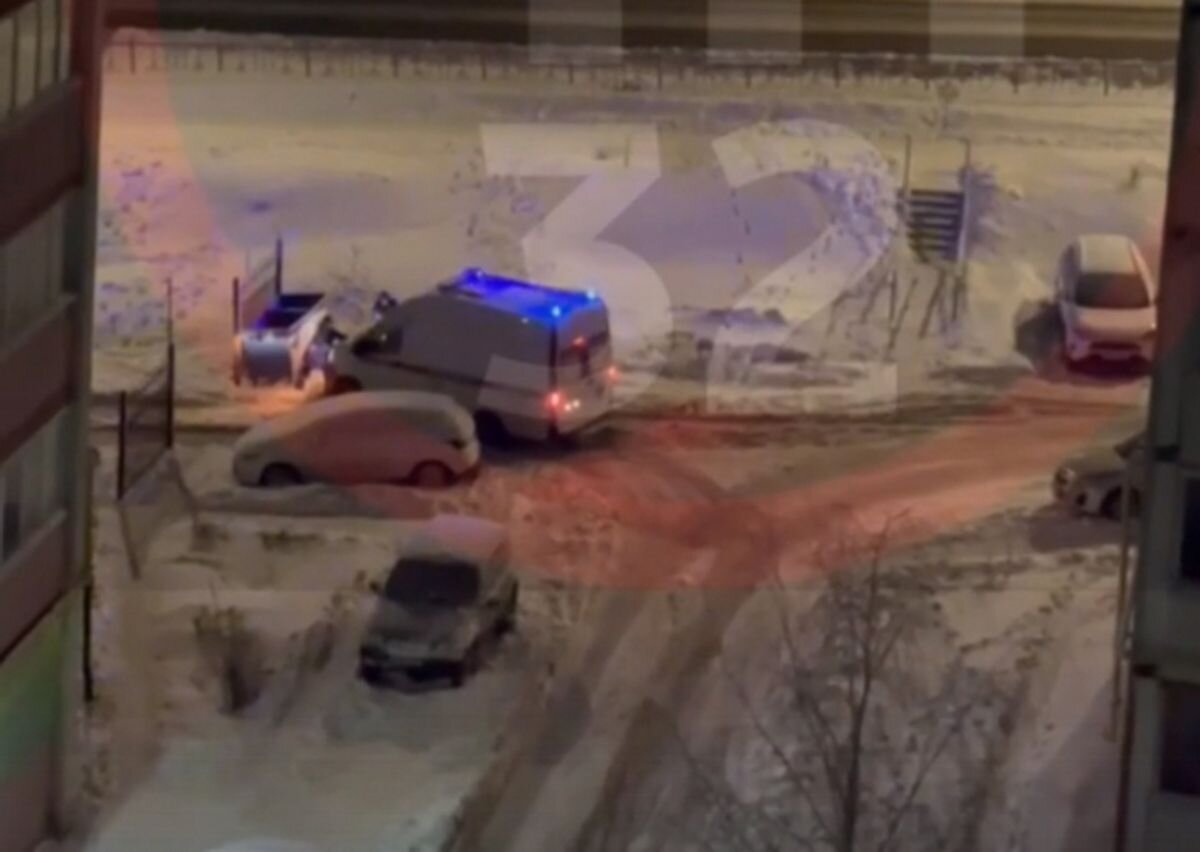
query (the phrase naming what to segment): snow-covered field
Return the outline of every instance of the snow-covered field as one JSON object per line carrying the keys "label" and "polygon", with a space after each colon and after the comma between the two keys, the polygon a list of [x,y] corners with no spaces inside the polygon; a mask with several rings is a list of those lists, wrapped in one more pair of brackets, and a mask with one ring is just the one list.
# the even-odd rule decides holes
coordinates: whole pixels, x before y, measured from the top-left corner
{"label": "snow-covered field", "polygon": [[[132,724],[151,757],[131,796],[113,806],[89,849],[128,852],[169,848],[199,852],[251,837],[295,838],[328,850],[437,849],[462,799],[483,769],[533,666],[526,634],[508,643],[463,690],[413,694],[374,691],[356,679],[358,641],[370,604],[362,583],[384,571],[411,524],[386,521],[309,519],[302,527],[282,517],[207,515],[168,526],[156,537],[142,584],[105,587],[108,628],[101,631],[101,682],[119,733],[102,759],[118,761],[109,771],[115,775],[130,758]],[[247,669],[263,684],[258,699],[236,718],[222,713],[221,676],[204,657],[192,624],[200,613],[228,607],[239,613],[255,643],[242,659],[260,661]],[[305,657],[307,636],[327,639],[328,661],[318,667]]]}
{"label": "snow-covered field", "polygon": [[[757,80],[749,90],[736,74],[674,82],[661,91],[610,73],[590,82],[516,73],[483,81],[450,68],[383,76],[349,66],[308,78],[280,72],[299,55],[284,50],[238,72],[232,47],[223,73],[209,63],[168,71],[111,72],[106,78],[95,386],[102,392],[129,385],[155,361],[151,339],[161,324],[164,281],[174,281],[184,401],[228,403],[229,281],[283,234],[287,286],[335,291],[344,316],[352,318],[376,288],[410,294],[469,264],[579,287],[596,286],[611,303],[620,358],[628,369],[627,392],[652,405],[688,397],[722,409],[827,407],[938,388],[977,388],[1049,359],[1055,335],[1042,307],[1060,248],[1075,233],[1099,230],[1129,233],[1156,255],[1170,106],[1166,89],[1112,90],[1076,83],[1026,84],[1017,94],[1001,79],[928,87],[917,81]],[[965,297],[957,304],[931,271],[908,256],[891,203],[903,182],[906,139],[912,139],[908,170],[913,188],[953,185],[969,139],[970,249]]]}
{"label": "snow-covered field", "polygon": [[[498,753],[518,767],[494,796],[508,811],[481,829],[494,849],[627,849],[600,845],[601,828],[665,851],[686,838],[674,818],[711,826],[712,791],[696,796],[693,781],[716,778],[768,809],[789,793],[727,669],[746,678],[746,698],[787,734],[776,589],[762,587],[778,571],[797,620],[810,615],[825,518],[847,503],[872,526],[903,511],[933,530],[921,564],[940,642],[929,659],[962,666],[995,697],[971,717],[977,732],[920,793],[923,825],[937,825],[964,778],[977,785],[978,849],[1048,852],[1101,846],[1060,814],[1108,815],[1111,790],[1091,788],[1115,755],[1098,730],[1109,659],[1115,562],[1112,529],[1046,512],[1046,478],[1057,459],[1096,439],[1104,417],[997,410],[981,426],[895,421],[725,425],[653,419],[620,424],[624,437],[569,458],[551,454],[491,459],[477,482],[434,496],[393,488],[255,495],[230,486],[228,446],[178,449],[204,522],[180,521],[155,537],[141,586],[129,586],[110,509],[100,523],[102,644],[113,702],[112,774],[134,793],[108,815],[96,850],[209,850],[253,837],[290,838],[332,852],[420,849],[441,839],[458,807]],[[587,82],[516,73],[484,81],[464,72],[304,75],[292,53],[240,72],[232,50],[226,70],[114,71],[106,81],[95,386],[102,393],[130,385],[155,364],[165,280],[173,280],[185,415],[240,423],[298,400],[296,392],[230,393],[229,281],[283,234],[287,286],[331,290],[349,321],[376,288],[407,295],[467,264],[600,289],[612,305],[619,353],[645,405],[698,401],[733,412],[824,408],[938,389],[1130,403],[1139,388],[1070,378],[1050,370],[1055,334],[1043,308],[1062,243],[1079,231],[1121,230],[1156,255],[1170,109],[1167,90],[1112,91],[1065,83],[960,82],[954,91],[913,81],[756,80],[753,89],[732,74],[676,81],[662,90],[614,71]],[[508,523],[526,585],[519,638],[463,694],[380,696],[355,683],[348,662],[359,618],[355,592],[413,521],[438,510],[477,513]],[[888,199],[903,179],[907,138],[913,187],[950,185],[970,140],[971,249],[965,298],[955,303],[903,246]],[[260,707],[238,722],[219,714],[215,678],[202,667],[190,619],[211,605],[237,605],[276,670]],[[295,638],[328,619],[337,638],[327,667],[303,676]],[[544,679],[554,689],[513,727],[506,721]],[[614,792],[622,788],[657,811],[650,820]],[[646,722],[652,704],[664,706],[668,729]],[[128,777],[140,746],[150,775]],[[667,733],[695,748],[687,763]]]}

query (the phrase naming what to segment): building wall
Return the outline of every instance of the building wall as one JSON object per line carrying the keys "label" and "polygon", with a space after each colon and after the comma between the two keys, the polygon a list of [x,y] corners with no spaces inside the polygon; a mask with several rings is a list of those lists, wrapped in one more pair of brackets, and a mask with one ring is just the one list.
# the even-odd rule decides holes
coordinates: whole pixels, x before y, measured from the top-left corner
{"label": "building wall", "polygon": [[0,0],[0,563],[0,852],[26,852],[70,822],[73,735],[82,667],[80,589],[87,572],[87,407],[98,131],[99,3],[95,0]]}

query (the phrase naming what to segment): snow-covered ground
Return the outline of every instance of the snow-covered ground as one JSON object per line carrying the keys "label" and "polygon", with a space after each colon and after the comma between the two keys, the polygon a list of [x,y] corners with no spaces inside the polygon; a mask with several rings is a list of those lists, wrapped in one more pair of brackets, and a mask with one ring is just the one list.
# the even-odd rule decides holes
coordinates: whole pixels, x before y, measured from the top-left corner
{"label": "snow-covered ground", "polygon": [[[1072,521],[1046,508],[1046,460],[1121,429],[1075,415],[1061,421],[1017,416],[985,422],[959,440],[929,443],[938,425],[847,421],[832,434],[819,423],[745,425],[649,420],[623,426],[624,435],[577,455],[497,458],[470,485],[430,495],[397,488],[256,493],[229,484],[229,446],[190,441],[178,450],[186,479],[201,507],[202,526],[183,519],[155,537],[142,585],[131,585],[113,537],[111,509],[101,523],[101,689],[120,733],[108,748],[112,776],[136,786],[108,813],[96,849],[150,850],[170,835],[172,847],[206,850],[237,839],[271,835],[310,842],[322,850],[375,850],[379,837],[414,844],[439,837],[474,784],[511,760],[516,765],[497,800],[506,817],[486,820],[485,849],[558,849],[605,822],[613,784],[656,802],[662,775],[638,767],[657,766],[675,786],[692,777],[660,729],[644,727],[646,700],[662,702],[690,744],[746,791],[761,789],[767,769],[725,671],[739,672],[756,698],[777,680],[777,572],[800,620],[814,590],[813,555],[847,502],[872,523],[902,508],[936,535],[908,560],[930,583],[956,650],[997,684],[998,698],[981,717],[995,750],[984,826],[990,838],[1043,829],[1039,815],[1089,795],[1108,795],[1085,784],[1109,769],[1086,761],[1113,757],[1098,728],[1110,663],[1115,530],[1102,522]],[[335,590],[353,596],[358,574],[379,570],[391,545],[419,518],[447,510],[481,514],[508,523],[524,585],[520,638],[462,694],[377,696],[355,683],[345,655],[291,689],[286,640],[325,618]],[[278,674],[263,707],[236,723],[218,713],[213,677],[200,668],[189,620],[199,606],[236,603],[270,642]],[[162,814],[201,814],[207,830],[180,835]],[[130,776],[144,731],[160,732],[161,751],[142,744],[150,773]],[[347,607],[342,636],[351,648],[359,614]],[[1040,834],[1020,848],[1048,852],[1062,848]],[[978,459],[980,445],[1011,448],[1016,455]],[[527,705],[530,683],[549,687],[546,700]],[[1103,797],[1079,813],[1105,816]],[[923,802],[943,795],[941,782],[926,787]],[[670,824],[634,822],[639,831],[670,829]],[[312,820],[286,817],[298,801]],[[381,786],[389,790],[387,803],[369,797]],[[325,777],[338,779],[337,793],[322,786]]]}
{"label": "snow-covered ground", "polygon": [[[297,392],[229,393],[229,281],[283,234],[287,286],[334,290],[348,319],[378,287],[410,294],[468,263],[599,287],[612,304],[619,351],[631,377],[663,372],[647,404],[699,400],[733,412],[831,407],[888,391],[969,390],[1018,400],[973,423],[889,421],[727,425],[666,420],[625,421],[615,441],[568,458],[548,453],[490,459],[477,482],[434,496],[394,488],[256,495],[230,486],[228,445],[178,450],[207,526],[180,521],[155,537],[142,586],[129,586],[109,510],[100,525],[109,687],[139,685],[118,701],[113,775],[136,786],[105,823],[96,850],[209,849],[259,836],[297,840],[331,852],[416,848],[439,839],[477,780],[508,759],[518,768],[493,796],[506,813],[481,829],[491,849],[552,850],[613,821],[614,785],[696,815],[682,768],[643,713],[649,701],[665,704],[674,729],[741,791],[770,792],[769,764],[712,657],[731,662],[768,706],[779,664],[772,567],[806,604],[816,546],[835,507],[849,505],[873,526],[901,511],[930,528],[939,553],[928,573],[951,642],[938,649],[993,679],[1003,700],[981,711],[982,745],[994,746],[978,848],[1059,852],[1047,813],[1103,813],[1106,791],[1086,789],[1113,755],[1097,730],[1107,670],[1113,577],[1112,529],[1044,512],[1048,472],[1058,459],[1095,440],[1112,412],[1056,413],[1029,398],[1133,402],[1139,388],[1030,372],[1053,360],[1054,332],[1043,307],[1060,246],[1078,231],[1122,230],[1155,256],[1170,108],[1166,90],[1121,91],[1068,83],[959,82],[956,94],[915,81],[743,80],[727,71],[657,87],[610,69],[589,82],[514,72],[480,81],[471,69],[303,74],[302,57],[286,50],[242,72],[232,49],[221,74],[201,55],[196,69],[110,74],[106,83],[95,387],[104,392],[129,385],[153,365],[164,281],[174,281],[183,412],[240,423],[298,400]],[[521,639],[460,695],[377,696],[354,682],[347,660],[359,610],[339,603],[340,643],[325,671],[268,689],[266,710],[234,723],[217,711],[214,681],[200,666],[189,619],[204,605],[236,603],[287,674],[289,640],[328,616],[335,590],[354,600],[358,574],[375,570],[410,523],[438,510],[478,513],[508,523],[530,595],[523,598]],[[886,198],[903,176],[907,136],[913,187],[951,183],[969,138],[972,241],[966,297],[958,305],[896,244]],[[555,689],[503,737],[507,716],[545,676]],[[129,778],[124,736],[147,749],[148,776]],[[934,811],[949,786],[941,774],[926,794]],[[633,820],[635,836],[664,829]],[[200,833],[176,831],[185,816]]]}
{"label": "snow-covered ground", "polygon": [[[201,52],[177,52],[174,70],[114,70],[106,76],[102,156],[103,182],[95,386],[103,392],[128,385],[154,361],[152,338],[161,322],[164,281],[174,281],[184,401],[228,403],[229,281],[283,234],[287,287],[329,289],[351,319],[376,288],[408,295],[468,264],[601,290],[613,308],[614,330],[632,391],[647,391],[648,373],[664,378],[641,401],[652,405],[691,397],[723,410],[821,408],[938,388],[990,387],[1051,356],[1055,332],[1042,307],[1058,253],[1069,236],[1095,230],[1127,232],[1156,255],[1170,108],[1166,89],[1103,90],[1093,82],[1026,83],[1016,94],[1004,80],[959,81],[950,87],[894,80],[756,79],[752,89],[730,71],[672,82],[661,90],[608,68],[573,83],[528,69],[480,81],[473,67],[401,68],[396,77],[348,59],[307,79],[299,52],[227,48],[223,73]],[[903,181],[906,139],[911,139],[910,185],[928,189],[952,184],[970,140],[971,249],[965,297],[955,309],[951,289],[906,254],[890,201]],[[1060,376],[1048,379],[1061,394],[1075,389]]]}
{"label": "snow-covered ground", "polygon": [[[101,688],[118,718],[107,759],[129,761],[133,724],[149,757],[132,795],[113,802],[89,849],[129,852],[168,848],[200,852],[252,837],[292,838],[328,850],[436,849],[460,802],[484,768],[531,669],[529,642],[514,639],[463,690],[413,695],[372,690],[356,678],[358,641],[369,607],[363,579],[378,577],[411,525],[390,521],[308,519],[301,528],[285,517],[207,515],[174,523],[157,535],[141,584],[105,585],[100,655]],[[222,714],[221,676],[206,663],[192,625],[198,613],[228,606],[240,613],[258,645],[262,696],[237,718]],[[302,660],[305,633],[329,624],[330,660],[319,670]]]}

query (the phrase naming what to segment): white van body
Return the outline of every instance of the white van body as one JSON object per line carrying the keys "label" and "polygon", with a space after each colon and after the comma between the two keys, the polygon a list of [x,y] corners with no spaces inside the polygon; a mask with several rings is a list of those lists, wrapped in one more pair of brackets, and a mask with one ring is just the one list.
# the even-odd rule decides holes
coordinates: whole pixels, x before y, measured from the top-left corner
{"label": "white van body", "polygon": [[428,292],[386,308],[373,325],[336,347],[330,361],[328,384],[332,391],[411,389],[444,394],[474,414],[481,432],[499,427],[512,436],[534,440],[571,435],[598,421],[611,410],[614,376],[607,306],[595,294],[566,291],[470,270]]}

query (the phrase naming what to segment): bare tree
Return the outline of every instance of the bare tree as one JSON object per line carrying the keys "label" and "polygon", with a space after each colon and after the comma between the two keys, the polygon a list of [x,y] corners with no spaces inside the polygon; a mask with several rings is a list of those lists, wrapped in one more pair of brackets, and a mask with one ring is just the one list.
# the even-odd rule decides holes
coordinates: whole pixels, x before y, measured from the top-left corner
{"label": "bare tree", "polygon": [[717,848],[753,852],[875,852],[970,849],[976,821],[987,795],[997,722],[990,710],[1000,689],[991,677],[971,667],[959,651],[936,595],[937,566],[920,557],[889,565],[889,545],[898,530],[894,522],[875,532],[850,526],[816,549],[811,563],[824,575],[823,586],[807,606],[795,606],[798,593],[779,584],[771,591],[781,650],[764,687],[753,694],[745,667],[723,661],[722,675],[749,735],[742,751],[754,755],[741,780],[731,779],[729,767],[696,757],[681,735],[678,746],[687,755],[694,794],[686,824],[690,838],[664,828],[685,849]]}

